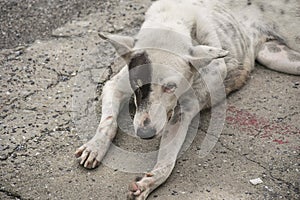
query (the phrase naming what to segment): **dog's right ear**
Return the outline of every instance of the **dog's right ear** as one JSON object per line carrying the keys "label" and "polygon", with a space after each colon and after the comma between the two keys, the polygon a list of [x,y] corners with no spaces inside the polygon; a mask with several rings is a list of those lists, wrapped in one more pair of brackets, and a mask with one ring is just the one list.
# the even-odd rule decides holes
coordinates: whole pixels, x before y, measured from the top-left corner
{"label": "dog's right ear", "polygon": [[127,36],[111,35],[105,35],[105,34],[101,32],[100,31],[98,35],[101,36],[99,37],[111,43],[116,50],[118,54],[126,60],[127,60],[128,55],[132,52],[132,48],[134,47],[135,39],[131,37]]}
{"label": "dog's right ear", "polygon": [[214,59],[222,58],[228,55],[229,52],[225,50],[218,48],[209,46],[201,45],[197,45],[199,46],[194,46],[190,48],[190,55],[185,56],[189,63],[191,65],[197,69],[199,69],[206,66],[211,63]]}

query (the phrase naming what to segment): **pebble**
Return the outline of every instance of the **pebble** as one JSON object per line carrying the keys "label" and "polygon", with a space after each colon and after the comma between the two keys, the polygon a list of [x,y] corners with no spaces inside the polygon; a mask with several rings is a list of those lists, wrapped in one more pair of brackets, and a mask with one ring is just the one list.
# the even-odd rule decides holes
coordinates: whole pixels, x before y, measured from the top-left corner
{"label": "pebble", "polygon": [[297,81],[297,83],[296,81],[292,87],[294,88],[298,88],[298,87],[300,83]]}
{"label": "pebble", "polygon": [[255,178],[257,179],[251,179],[250,182],[251,184],[256,185],[263,183],[263,181],[259,178]]}

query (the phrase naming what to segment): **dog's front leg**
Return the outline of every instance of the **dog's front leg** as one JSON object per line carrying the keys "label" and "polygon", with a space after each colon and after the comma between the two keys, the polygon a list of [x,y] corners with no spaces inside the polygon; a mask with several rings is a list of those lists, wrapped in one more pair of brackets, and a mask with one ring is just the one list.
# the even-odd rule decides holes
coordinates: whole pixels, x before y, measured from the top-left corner
{"label": "dog's front leg", "polygon": [[189,125],[194,117],[199,111],[199,106],[198,101],[187,94],[185,94],[183,98],[180,99],[179,104],[175,109],[174,113],[171,119],[168,123],[166,127],[162,136],[159,150],[157,163],[154,168],[151,172],[147,173],[142,177],[136,178],[134,182],[129,185],[129,190],[128,199],[142,200],[146,199],[149,194],[156,188],[164,182],[170,175],[175,165],[176,159],[186,137]]}
{"label": "dog's front leg", "polygon": [[125,68],[118,73],[118,74],[105,84],[102,95],[102,114],[100,122],[95,135],[92,139],[82,146],[75,151],[75,156],[80,159],[80,164],[87,168],[94,168],[99,165],[99,164],[105,155],[117,131],[117,118],[121,105],[124,100],[130,96],[130,88],[128,80],[128,74]]}

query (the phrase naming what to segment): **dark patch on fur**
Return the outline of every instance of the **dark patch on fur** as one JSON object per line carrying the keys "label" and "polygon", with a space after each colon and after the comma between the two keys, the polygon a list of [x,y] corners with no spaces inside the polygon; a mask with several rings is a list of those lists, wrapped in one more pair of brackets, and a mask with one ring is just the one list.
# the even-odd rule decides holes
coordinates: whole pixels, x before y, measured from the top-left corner
{"label": "dark patch on fur", "polygon": [[170,124],[173,125],[179,122],[179,120],[180,122],[183,115],[183,113],[181,113],[181,107],[179,103],[178,103],[174,110],[174,112],[172,117],[170,121]]}
{"label": "dark patch on fur", "polygon": [[143,177],[138,176],[135,178],[135,182],[137,182],[143,179],[141,178]]}
{"label": "dark patch on fur", "polygon": [[145,51],[141,51],[139,52],[135,52],[133,53],[130,61],[128,67],[129,65],[129,70],[130,70],[137,67],[148,64],[150,64],[150,61],[146,52]]}
{"label": "dark patch on fur", "polygon": [[246,44],[249,44],[249,38],[244,36],[246,35],[243,33],[238,25],[238,23],[235,18],[234,18],[229,14],[227,12],[226,19],[222,19],[216,20],[217,25],[219,26],[222,31],[220,34],[225,34],[226,38],[223,38],[225,39],[221,41],[222,48],[231,52],[234,52],[237,57],[241,58],[241,60],[244,60],[244,57],[247,51],[247,47]]}
{"label": "dark patch on fur", "polygon": [[227,36],[228,33],[228,29],[224,26],[223,22],[221,22],[217,21],[218,25],[221,29],[222,31],[223,29],[223,31]]}
{"label": "dark patch on fur", "polygon": [[181,101],[182,109],[185,109],[183,110],[189,112],[192,111],[193,107],[192,109],[189,104],[190,104],[190,100],[188,99],[184,99]]}
{"label": "dark patch on fur", "polygon": [[296,44],[300,44],[300,36],[297,36],[295,39]]}
{"label": "dark patch on fur", "polygon": [[247,0],[247,5],[252,5],[252,4],[251,0]]}
{"label": "dark patch on fur", "polygon": [[188,53],[189,51],[189,55],[194,56],[194,52],[192,48],[189,48]]}
{"label": "dark patch on fur", "polygon": [[285,11],[281,9],[280,12],[281,15],[284,15],[285,13]]}
{"label": "dark patch on fur", "polygon": [[300,61],[300,54],[297,52],[293,50],[286,46],[282,48],[287,52],[288,59],[292,62],[296,62]]}
{"label": "dark patch on fur", "polygon": [[237,31],[233,24],[229,22],[225,25],[228,31],[229,29],[232,33],[231,37],[232,36],[233,37],[237,37]]}
{"label": "dark patch on fur", "polygon": [[273,53],[277,53],[281,51],[281,47],[280,49],[276,44],[272,43],[270,43],[266,45],[269,51]]}
{"label": "dark patch on fur", "polygon": [[235,70],[230,73],[227,76],[224,82],[225,87],[226,91],[226,94],[230,94],[228,93],[235,91],[239,89],[245,84],[247,79],[248,79],[250,72],[244,69],[245,70],[241,70],[237,69],[238,70]]}
{"label": "dark patch on fur", "polygon": [[201,74],[205,75],[209,74],[210,71],[211,70],[206,67],[202,68],[201,67],[200,72]]}
{"label": "dark patch on fur", "polygon": [[136,101],[137,99],[137,104],[138,108],[141,106],[147,104],[142,102],[148,98],[151,91],[152,70],[151,63],[146,52],[142,51],[143,52],[139,52],[133,53],[132,57],[128,65],[129,69],[129,74],[130,84],[132,88],[135,93]]}
{"label": "dark patch on fur", "polygon": [[279,43],[277,44],[285,44],[285,38],[277,33],[276,31],[278,27],[277,28],[275,24],[271,24],[259,25],[255,23],[252,23],[251,26],[252,27],[259,31],[261,33],[267,36],[267,41],[275,40]]}
{"label": "dark patch on fur", "polygon": [[202,33],[200,34],[202,35],[196,35],[198,36],[192,39],[194,39],[200,43],[200,44],[205,45],[205,43],[209,35],[209,32],[204,32]]}
{"label": "dark patch on fur", "polygon": [[287,52],[288,58],[291,62],[296,62],[300,61],[300,54],[294,53],[296,52],[289,51]]}
{"label": "dark patch on fur", "polygon": [[259,7],[262,12],[266,11],[265,10],[264,6],[262,5],[259,6]]}
{"label": "dark patch on fur", "polygon": [[134,93],[135,93],[136,98],[137,108],[139,110],[146,108],[150,103],[149,101],[149,97],[151,90],[151,84],[145,84],[142,86],[137,88]]}
{"label": "dark patch on fur", "polygon": [[230,94],[229,93],[239,89],[245,84],[250,74],[250,70],[246,69],[242,63],[240,63],[235,59],[231,58],[227,60],[226,61],[226,65],[230,65],[230,69],[229,67],[228,70],[227,75],[224,81],[225,88],[226,90],[226,94]]}

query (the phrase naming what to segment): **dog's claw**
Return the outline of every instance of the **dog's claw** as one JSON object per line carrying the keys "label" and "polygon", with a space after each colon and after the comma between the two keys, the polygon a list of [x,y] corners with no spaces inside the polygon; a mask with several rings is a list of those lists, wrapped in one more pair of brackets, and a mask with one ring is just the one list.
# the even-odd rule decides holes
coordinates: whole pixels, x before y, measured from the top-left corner
{"label": "dog's claw", "polygon": [[92,168],[94,168],[98,166],[100,162],[96,160],[95,160],[92,166]]}
{"label": "dog's claw", "polygon": [[81,160],[80,164],[83,165],[85,162],[90,152],[88,150],[84,150],[81,156]]}
{"label": "dog's claw", "polygon": [[83,146],[82,146],[76,150],[75,155],[76,158],[79,158],[82,154],[86,147],[85,146],[84,144]]}

